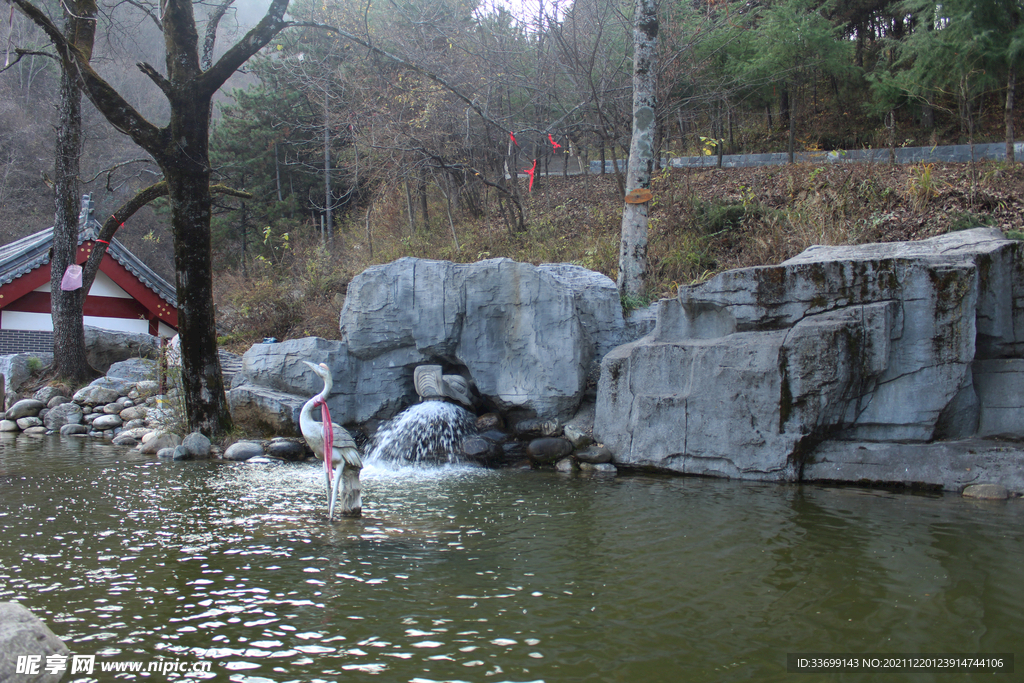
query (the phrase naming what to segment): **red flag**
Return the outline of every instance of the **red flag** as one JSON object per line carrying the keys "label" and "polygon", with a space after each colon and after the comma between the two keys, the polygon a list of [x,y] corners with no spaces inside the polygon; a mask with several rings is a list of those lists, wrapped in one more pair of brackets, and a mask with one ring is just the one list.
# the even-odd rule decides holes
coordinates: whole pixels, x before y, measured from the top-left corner
{"label": "red flag", "polygon": [[553,151],[555,151],[560,148],[561,148],[561,145],[554,140],[552,134],[549,133],[548,138],[549,136],[549,140],[553,147]]}
{"label": "red flag", "polygon": [[518,146],[518,143],[514,135],[514,132],[510,131],[510,136],[511,142],[517,146]]}
{"label": "red flag", "polygon": [[534,180],[534,176],[537,163],[536,158],[533,162],[533,166],[529,169],[524,169],[523,172],[526,173],[529,177],[528,191],[532,191],[532,187]]}

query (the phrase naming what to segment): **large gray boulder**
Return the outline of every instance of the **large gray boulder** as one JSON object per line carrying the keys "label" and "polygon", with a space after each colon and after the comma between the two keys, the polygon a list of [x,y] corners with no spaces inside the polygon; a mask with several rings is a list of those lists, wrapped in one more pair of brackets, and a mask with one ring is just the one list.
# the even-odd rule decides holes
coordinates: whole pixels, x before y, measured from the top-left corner
{"label": "large gray boulder", "polygon": [[159,374],[159,361],[151,359],[141,358],[131,358],[126,360],[113,363],[109,368],[106,373],[108,377],[114,377],[128,380],[132,382],[147,381],[157,381]]}
{"label": "large gray boulder", "polygon": [[83,420],[83,411],[80,405],[73,402],[66,402],[51,408],[43,419],[44,423],[48,430],[59,431],[65,424],[81,424]]}
{"label": "large gray boulder", "polygon": [[65,396],[66,390],[61,387],[53,386],[48,385],[40,388],[34,393],[32,397],[48,405],[50,401],[57,397]]}
{"label": "large gray boulder", "polygon": [[[10,602],[0,603],[0,683],[14,682],[25,683],[56,683],[64,677],[68,667],[54,673],[47,673],[45,665],[49,656],[57,654],[69,659],[71,653],[67,647],[41,620],[20,604]],[[39,666],[35,673],[17,673],[18,658],[25,656],[38,657]]]}
{"label": "large gray boulder", "polygon": [[92,421],[91,425],[94,430],[101,431],[115,428],[122,426],[123,422],[119,415],[113,414],[105,414],[98,417]]}
{"label": "large gray boulder", "polygon": [[331,369],[334,387],[328,402],[333,421],[339,424],[350,424],[391,417],[415,399],[412,385],[412,366],[406,367],[414,356],[401,350],[384,353],[376,358],[363,361],[349,354],[346,343],[312,337],[270,344],[256,344],[244,354],[240,374],[243,379],[228,392],[229,403],[235,420],[273,434],[298,434],[299,413],[303,403],[323,389],[322,381],[300,360],[327,364]]}
{"label": "large gray boulder", "polygon": [[122,395],[117,389],[99,385],[87,385],[75,393],[73,400],[78,404],[91,406],[102,405],[115,401]]}
{"label": "large gray boulder", "polygon": [[367,361],[402,350],[411,356],[409,365],[432,363],[462,367],[479,391],[503,411],[569,418],[580,402],[589,364],[620,341],[624,325],[617,290],[608,278],[579,267],[566,264],[535,266],[500,258],[469,264],[404,259],[366,270],[351,282],[341,318],[342,335],[352,356]]}
{"label": "large gray boulder", "polygon": [[677,298],[661,301],[655,330],[647,337],[616,349],[603,360],[594,435],[613,451],[617,463],[690,473],[757,479],[799,480],[819,445],[826,442],[924,442],[971,437],[982,423],[989,431],[1005,433],[1015,417],[985,415],[985,405],[1005,405],[1006,385],[1024,375],[996,376],[993,368],[982,366],[991,389],[980,398],[973,376],[979,359],[1020,356],[1024,339],[1022,247],[996,230],[979,229],[917,242],[811,249],[781,265],[728,271],[697,287],[681,288]]}
{"label": "large gray boulder", "polygon": [[0,410],[5,410],[20,398],[19,393],[24,385],[37,371],[50,365],[53,357],[52,353],[20,353],[9,355],[0,356],[0,381],[2,381],[2,390],[0,390]]}
{"label": "large gray boulder", "polygon": [[[565,419],[571,416],[584,397],[589,371],[604,353],[625,341],[626,329],[615,284],[605,276],[566,263],[534,266],[500,258],[468,265],[406,258],[366,270],[351,281],[340,321],[341,341],[310,338],[253,346],[245,355],[228,397],[233,411],[269,425],[296,425],[302,403],[322,389],[320,381],[300,360],[326,363],[332,370],[334,389],[329,404],[335,423],[350,424],[389,418],[416,400],[412,376],[417,365],[439,364],[447,375],[461,375],[472,382],[478,394],[504,412]],[[294,398],[284,401],[280,393]]]}
{"label": "large gray boulder", "polygon": [[143,454],[154,455],[164,448],[168,448],[172,449],[181,444],[181,437],[171,432],[163,431],[151,433],[137,449]]}
{"label": "large gray boulder", "polygon": [[200,432],[194,432],[185,436],[181,444],[188,454],[194,458],[208,458],[211,453],[211,440]]}
{"label": "large gray boulder", "polygon": [[40,400],[32,398],[27,398],[19,401],[10,407],[7,411],[5,417],[10,420],[15,420],[29,416],[37,416],[42,409],[46,407],[45,403]]}
{"label": "large gray boulder", "polygon": [[86,326],[84,330],[87,359],[90,365],[99,372],[106,373],[114,363],[136,358],[158,359],[160,350],[158,338],[148,334],[132,333]]}

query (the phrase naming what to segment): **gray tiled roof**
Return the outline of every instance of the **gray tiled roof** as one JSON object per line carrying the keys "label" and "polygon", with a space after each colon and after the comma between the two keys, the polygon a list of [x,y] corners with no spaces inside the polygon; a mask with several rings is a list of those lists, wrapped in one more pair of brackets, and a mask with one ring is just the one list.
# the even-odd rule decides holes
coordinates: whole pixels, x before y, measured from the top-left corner
{"label": "gray tiled roof", "polygon": [[[6,284],[49,262],[51,248],[53,241],[53,228],[51,227],[0,247],[0,285]],[[176,306],[176,288],[161,277],[117,240],[112,238],[107,253],[162,299],[173,306]],[[79,229],[78,244],[96,239],[101,225],[93,216],[91,201],[87,194],[83,199],[83,210],[79,217]]]}

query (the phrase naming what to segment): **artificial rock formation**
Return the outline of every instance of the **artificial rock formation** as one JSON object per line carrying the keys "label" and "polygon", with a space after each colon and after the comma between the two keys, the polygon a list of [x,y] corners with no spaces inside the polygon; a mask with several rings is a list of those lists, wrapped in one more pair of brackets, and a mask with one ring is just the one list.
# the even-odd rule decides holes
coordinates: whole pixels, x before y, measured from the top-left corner
{"label": "artificial rock formation", "polygon": [[[841,465],[867,450],[856,444],[923,443],[1001,433],[1024,434],[1020,386],[1024,377],[1024,278],[1021,243],[1004,239],[997,229],[976,229],[917,242],[838,247],[814,247],[780,265],[728,271],[699,286],[681,288],[677,298],[661,301],[654,333],[613,350],[602,362],[594,435],[613,451],[616,463],[696,474],[767,480],[876,480],[869,469]],[[916,476],[908,471],[895,481],[946,485],[951,478]],[[877,481],[894,481],[894,464]]]}
{"label": "artificial rock formation", "polygon": [[351,282],[341,320],[342,335],[352,356],[368,361],[402,351],[418,365],[433,359],[464,368],[478,391],[503,411],[568,417],[578,408],[590,364],[618,342],[624,325],[617,291],[610,279],[583,268],[566,264],[547,264],[538,267],[505,259],[494,259],[467,265],[407,258],[367,270]]}
{"label": "artificial rock formation", "polygon": [[445,375],[460,375],[471,383],[480,402],[506,413],[566,419],[578,408],[587,390],[588,375],[603,355],[628,338],[630,329],[624,321],[615,284],[603,275],[569,264],[530,265],[499,258],[471,264],[405,258],[366,270],[351,281],[340,321],[341,341],[310,338],[254,346],[244,355],[241,369],[228,396],[236,419],[258,423],[277,433],[295,432],[303,397],[317,392],[299,359],[329,365],[336,383],[329,405],[337,423],[351,424],[389,418],[417,400],[412,381],[416,365],[442,365]]}

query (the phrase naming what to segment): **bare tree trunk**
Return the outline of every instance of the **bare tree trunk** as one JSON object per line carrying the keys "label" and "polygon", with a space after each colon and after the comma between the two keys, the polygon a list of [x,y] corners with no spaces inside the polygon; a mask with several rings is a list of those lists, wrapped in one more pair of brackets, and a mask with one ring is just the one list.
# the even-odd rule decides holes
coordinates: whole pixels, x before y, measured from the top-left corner
{"label": "bare tree trunk", "polygon": [[734,129],[733,110],[727,101],[726,105],[727,109],[727,115],[729,134],[729,154],[737,154],[736,150],[734,136]]}
{"label": "bare tree trunk", "polygon": [[427,182],[426,169],[421,169],[418,190],[418,194],[424,229],[427,229],[429,224],[428,215],[428,207]]}
{"label": "bare tree trunk", "polygon": [[61,75],[59,117],[56,141],[55,168],[55,211],[50,283],[54,362],[57,376],[75,384],[85,381],[91,375],[86,357],[82,309],[85,296],[82,288],[66,291],[61,288],[62,277],[69,266],[76,262],[78,240],[79,168],[81,145],[81,95],[72,77],[65,72]]}
{"label": "bare tree trunk", "polygon": [[213,64],[213,57],[217,31],[219,23],[226,13],[227,9],[234,3],[234,0],[222,0],[213,10],[210,14],[207,21],[208,23],[203,45],[201,61],[201,70],[208,70]]}
{"label": "bare tree trunk", "polygon": [[241,217],[240,221],[242,242],[241,249],[241,258],[243,278],[248,281],[247,260],[248,224],[249,221],[246,201],[240,202],[240,211]]}
{"label": "bare tree trunk", "polygon": [[625,193],[626,191],[617,151],[616,152],[614,141],[610,146],[612,157],[612,163],[616,184],[620,199],[624,199]]}
{"label": "bare tree trunk", "polygon": [[[174,256],[183,372],[182,380],[186,411],[186,421],[190,428],[209,435],[227,433],[231,428],[231,418],[227,405],[217,346],[217,332],[213,301],[212,275],[213,271],[210,223],[211,214],[210,173],[208,166],[179,158],[175,168],[165,167],[172,210],[171,223],[174,240]],[[208,117],[205,112],[194,112],[192,124],[179,120],[183,128],[197,126]],[[206,136],[193,136],[188,149],[205,148]]]}
{"label": "bare tree trunk", "polygon": [[[633,105],[633,125],[627,175],[627,191],[650,187],[654,158],[654,138],[656,123],[658,6],[657,0],[636,0],[634,32]],[[649,202],[637,203],[624,203],[618,279],[617,285],[621,295],[643,295],[647,265]]]}
{"label": "bare tree trunk", "polygon": [[790,165],[795,163],[795,117],[790,109],[788,119],[788,128],[789,132],[788,139],[788,157]]}
{"label": "bare tree trunk", "polygon": [[780,91],[779,108],[779,116],[780,124],[788,127],[791,114],[790,107],[790,95],[788,85],[789,84],[783,83]]}
{"label": "bare tree trunk", "polygon": [[1016,72],[1015,66],[1012,63],[1008,71],[1006,99],[1004,114],[1006,145],[1006,158],[1011,164],[1015,162],[1015,149],[1014,151],[1015,140],[1013,116],[1015,94]]}
{"label": "bare tree trunk", "polygon": [[590,191],[590,183],[589,178],[590,174],[589,157],[589,148],[581,145],[579,148],[578,162],[580,166],[580,170],[584,177],[584,184],[585,190],[588,194]]}
{"label": "bare tree trunk", "polygon": [[404,183],[409,230],[410,236],[415,234],[415,218],[410,185],[408,178],[406,178]]}
{"label": "bare tree trunk", "polygon": [[[60,283],[67,268],[77,262],[80,195],[79,175],[82,140],[81,94],[74,74],[67,68],[61,68],[59,114],[55,148],[55,211],[50,283],[51,313],[53,332],[54,367],[57,377],[75,384],[83,383],[96,375],[87,360],[84,335],[83,306],[88,289],[63,290]],[[70,2],[66,6],[64,36],[85,55],[91,55],[95,31],[96,6],[94,1]]]}
{"label": "bare tree trunk", "polygon": [[330,127],[329,120],[329,97],[325,91],[324,96],[324,120],[323,127],[324,163],[324,208],[326,220],[326,232],[327,244],[333,247],[334,239],[333,216],[333,201],[331,185]]}
{"label": "bare tree trunk", "polygon": [[164,0],[160,3],[166,53],[166,76],[144,62],[138,66],[167,98],[170,105],[169,123],[161,129],[148,121],[109,84],[98,75],[81,53],[30,0],[9,0],[44,32],[55,46],[65,68],[74,71],[83,90],[101,113],[117,128],[154,156],[165,175],[175,246],[175,259],[186,420],[188,427],[214,437],[229,432],[231,425],[216,344],[217,337],[212,292],[212,266],[210,222],[212,208],[209,151],[209,120],[212,98],[228,77],[284,27],[288,0],[274,0],[259,23],[205,72],[200,67],[198,33],[190,0]]}
{"label": "bare tree trunk", "polygon": [[[446,199],[446,203],[447,215],[454,246],[457,252],[461,250],[454,226],[451,197],[453,189],[447,178],[443,177],[438,183],[438,187]],[[447,192],[442,185],[442,184],[447,185]]]}
{"label": "bare tree trunk", "polygon": [[278,153],[278,144],[274,143],[275,165],[275,173],[277,196],[279,202],[283,201],[283,197],[281,181],[280,163]]}
{"label": "bare tree trunk", "polygon": [[888,131],[889,164],[893,166],[896,165],[895,138],[895,111],[891,109],[887,114],[885,118],[885,124]]}
{"label": "bare tree trunk", "polygon": [[372,236],[370,224],[370,217],[373,207],[372,204],[367,210],[365,218],[365,233],[368,249],[369,256],[372,260],[374,254]]}

